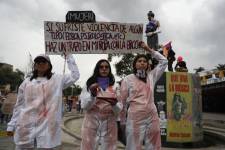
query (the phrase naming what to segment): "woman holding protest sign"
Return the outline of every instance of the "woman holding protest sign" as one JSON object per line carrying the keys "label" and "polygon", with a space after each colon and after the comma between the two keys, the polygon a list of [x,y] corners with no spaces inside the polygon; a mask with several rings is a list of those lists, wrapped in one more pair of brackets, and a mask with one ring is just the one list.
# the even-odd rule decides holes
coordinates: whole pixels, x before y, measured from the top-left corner
{"label": "woman holding protest sign", "polygon": [[68,67],[71,73],[69,74],[61,75],[52,73],[52,65],[50,59],[47,55],[42,54],[37,56],[34,60],[33,73],[31,77],[25,79],[19,88],[18,93],[17,101],[14,107],[13,115],[10,122],[9,121],[7,131],[10,136],[15,130],[14,139],[16,146],[16,150],[33,149],[37,148],[46,149],[52,149],[56,147],[61,144],[61,126],[62,108],[62,90],[71,85],[78,80],[79,76],[79,72],[76,64],[71,54],[65,54],[65,58],[67,61]]}
{"label": "woman holding protest sign", "polygon": [[117,146],[116,141],[117,143],[117,126],[116,122],[117,118],[117,114],[122,110],[122,104],[117,99],[115,81],[113,74],[111,73],[111,69],[110,65],[108,61],[104,59],[98,61],[95,67],[93,75],[87,80],[86,85],[83,89],[80,97],[81,101],[81,107],[86,111],[85,116],[82,127],[81,133],[82,139],[81,146],[81,150],[96,150],[100,142],[101,145],[101,150],[115,150]]}
{"label": "woman holding protest sign", "polygon": [[148,59],[145,54],[141,54],[136,56],[133,62],[133,73],[125,77],[122,81],[120,91],[120,98],[125,106],[125,103],[127,107],[123,107],[123,111],[121,113],[121,125],[126,126],[126,135],[127,137],[126,150],[141,150],[142,145],[144,140],[146,150],[160,150],[161,146],[161,138],[160,133],[159,120],[156,107],[154,103],[154,86],[157,81],[163,73],[167,66],[168,61],[163,55],[147,46],[143,41],[140,46],[151,54],[153,58],[156,58],[159,63],[156,65],[152,71],[150,67],[149,69],[149,64]]}

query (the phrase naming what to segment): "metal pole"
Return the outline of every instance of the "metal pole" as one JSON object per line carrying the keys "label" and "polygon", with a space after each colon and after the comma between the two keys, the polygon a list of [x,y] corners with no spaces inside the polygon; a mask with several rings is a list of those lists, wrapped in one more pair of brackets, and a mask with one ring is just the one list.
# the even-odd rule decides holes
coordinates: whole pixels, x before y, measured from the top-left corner
{"label": "metal pole", "polygon": [[65,73],[66,61],[66,57],[64,53],[64,63],[63,72],[63,76]]}

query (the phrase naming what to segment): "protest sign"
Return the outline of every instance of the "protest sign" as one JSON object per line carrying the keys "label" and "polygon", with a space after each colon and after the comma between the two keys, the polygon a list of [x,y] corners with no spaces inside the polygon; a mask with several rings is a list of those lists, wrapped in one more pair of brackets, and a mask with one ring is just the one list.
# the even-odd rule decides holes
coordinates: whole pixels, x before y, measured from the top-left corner
{"label": "protest sign", "polygon": [[142,41],[143,29],[143,24],[120,23],[110,22],[85,23],[75,23],[57,22],[53,22],[45,21],[44,24],[45,44],[45,48],[46,54],[60,54],[66,51],[71,53],[88,54],[97,54],[120,53],[143,53],[143,49],[140,48],[139,42]]}
{"label": "protest sign", "polygon": [[15,104],[11,103],[3,103],[1,110],[3,114],[12,114],[13,113],[13,109]]}

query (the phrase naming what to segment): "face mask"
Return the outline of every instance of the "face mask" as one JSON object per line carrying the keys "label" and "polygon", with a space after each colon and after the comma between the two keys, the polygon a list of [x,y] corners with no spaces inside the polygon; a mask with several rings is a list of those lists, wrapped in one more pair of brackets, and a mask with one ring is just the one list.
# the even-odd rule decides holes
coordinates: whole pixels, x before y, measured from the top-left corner
{"label": "face mask", "polygon": [[145,70],[137,69],[136,76],[139,78],[143,78],[141,79],[146,78],[146,71]]}

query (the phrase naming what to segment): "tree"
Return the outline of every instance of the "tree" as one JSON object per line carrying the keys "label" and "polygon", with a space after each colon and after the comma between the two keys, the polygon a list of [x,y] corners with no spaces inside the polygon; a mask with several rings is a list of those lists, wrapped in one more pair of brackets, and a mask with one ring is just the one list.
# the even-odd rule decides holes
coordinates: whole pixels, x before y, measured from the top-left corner
{"label": "tree", "polygon": [[225,70],[225,64],[219,64],[215,67],[219,70]]}
{"label": "tree", "polygon": [[19,85],[21,84],[24,79],[24,73],[18,69],[17,68],[14,72],[11,68],[3,67],[1,68],[0,69],[0,85],[2,86],[6,86],[4,85],[10,84],[10,90],[12,91],[16,90]]}
{"label": "tree", "polygon": [[111,61],[112,61],[112,58],[117,56],[118,57],[122,56],[120,57],[122,57],[121,60],[116,63],[115,62],[116,74],[117,75],[122,78],[126,76],[127,75],[132,73],[133,69],[132,63],[135,56],[135,55],[130,53],[128,54],[109,54],[108,56],[108,60]]}
{"label": "tree", "polygon": [[73,85],[63,90],[64,96],[75,96],[80,95],[80,94],[82,90],[82,88],[78,85],[73,84]]}
{"label": "tree", "polygon": [[200,68],[196,68],[194,69],[196,74],[205,70],[205,68],[203,67],[198,67]]}
{"label": "tree", "polygon": [[225,64],[217,64],[219,65],[215,67],[219,70],[219,77],[222,78],[225,76]]}

